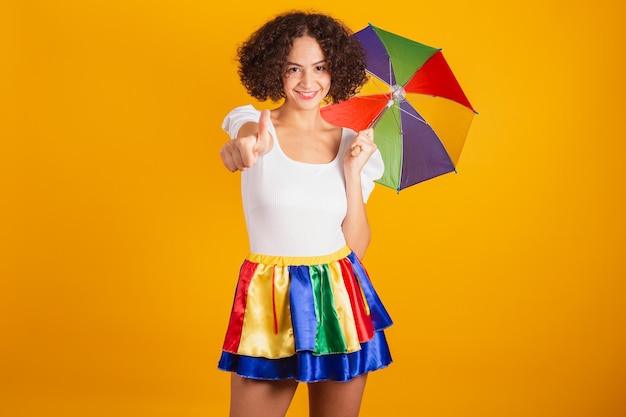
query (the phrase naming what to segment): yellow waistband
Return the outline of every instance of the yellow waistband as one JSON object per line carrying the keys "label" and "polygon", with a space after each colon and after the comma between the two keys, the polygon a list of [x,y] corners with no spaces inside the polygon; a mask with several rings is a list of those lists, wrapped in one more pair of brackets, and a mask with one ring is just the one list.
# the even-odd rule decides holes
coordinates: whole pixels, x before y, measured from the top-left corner
{"label": "yellow waistband", "polygon": [[246,259],[252,262],[268,265],[286,266],[289,265],[310,265],[327,264],[346,257],[351,253],[350,247],[346,246],[341,249],[331,254],[311,257],[287,256],[280,256],[256,254],[252,253],[248,255]]}

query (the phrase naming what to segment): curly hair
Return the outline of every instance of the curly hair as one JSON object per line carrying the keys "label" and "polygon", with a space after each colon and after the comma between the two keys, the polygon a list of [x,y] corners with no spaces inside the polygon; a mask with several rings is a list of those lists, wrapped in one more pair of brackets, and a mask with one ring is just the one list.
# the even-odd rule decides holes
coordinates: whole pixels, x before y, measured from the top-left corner
{"label": "curly hair", "polygon": [[306,35],[317,40],[324,54],[331,79],[331,86],[325,101],[334,103],[345,100],[355,95],[367,80],[365,53],[359,41],[352,35],[352,31],[341,22],[327,15],[300,11],[295,11],[283,14],[266,23],[249,37],[237,50],[239,65],[238,74],[243,85],[251,96],[261,101],[269,99],[275,102],[285,97],[282,80],[285,62],[295,39]]}

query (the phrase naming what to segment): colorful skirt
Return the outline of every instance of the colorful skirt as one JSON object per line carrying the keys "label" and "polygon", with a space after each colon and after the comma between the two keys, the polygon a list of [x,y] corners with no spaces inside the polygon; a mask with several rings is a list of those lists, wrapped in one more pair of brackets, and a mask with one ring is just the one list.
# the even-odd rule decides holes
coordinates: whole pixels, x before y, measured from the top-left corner
{"label": "colorful skirt", "polygon": [[229,323],[218,368],[249,378],[269,380],[282,379],[294,379],[301,382],[311,382],[328,380],[348,381],[357,376],[388,366],[392,360],[383,330],[391,325],[392,321],[374,289],[366,271],[355,254],[346,247],[334,254],[317,257],[282,257],[251,254],[244,262],[241,268]]}

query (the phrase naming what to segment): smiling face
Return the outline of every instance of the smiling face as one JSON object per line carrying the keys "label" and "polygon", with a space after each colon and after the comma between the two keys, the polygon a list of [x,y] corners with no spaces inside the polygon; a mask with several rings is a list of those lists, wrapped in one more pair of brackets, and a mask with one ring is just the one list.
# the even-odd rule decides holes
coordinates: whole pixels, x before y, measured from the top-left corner
{"label": "smiling face", "polygon": [[331,83],[331,78],[327,68],[324,54],[316,39],[309,36],[303,36],[294,39],[292,47],[287,57],[285,67],[283,73],[283,84],[286,100],[291,105],[295,105],[304,109],[310,109],[317,108],[328,93]]}

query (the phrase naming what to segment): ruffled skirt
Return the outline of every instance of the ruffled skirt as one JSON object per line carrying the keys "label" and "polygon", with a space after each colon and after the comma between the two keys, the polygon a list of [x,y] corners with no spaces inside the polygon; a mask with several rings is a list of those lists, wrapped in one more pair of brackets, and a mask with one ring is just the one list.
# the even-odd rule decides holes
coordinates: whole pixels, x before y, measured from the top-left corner
{"label": "ruffled skirt", "polygon": [[347,381],[362,374],[389,366],[392,360],[383,330],[393,323],[374,289],[366,271],[355,254],[346,247],[334,254],[317,257],[283,257],[252,254],[244,262],[241,268],[230,318],[218,366],[221,370],[233,372],[248,378],[271,380],[280,379],[294,379],[301,382],[311,382],[328,380]]}

